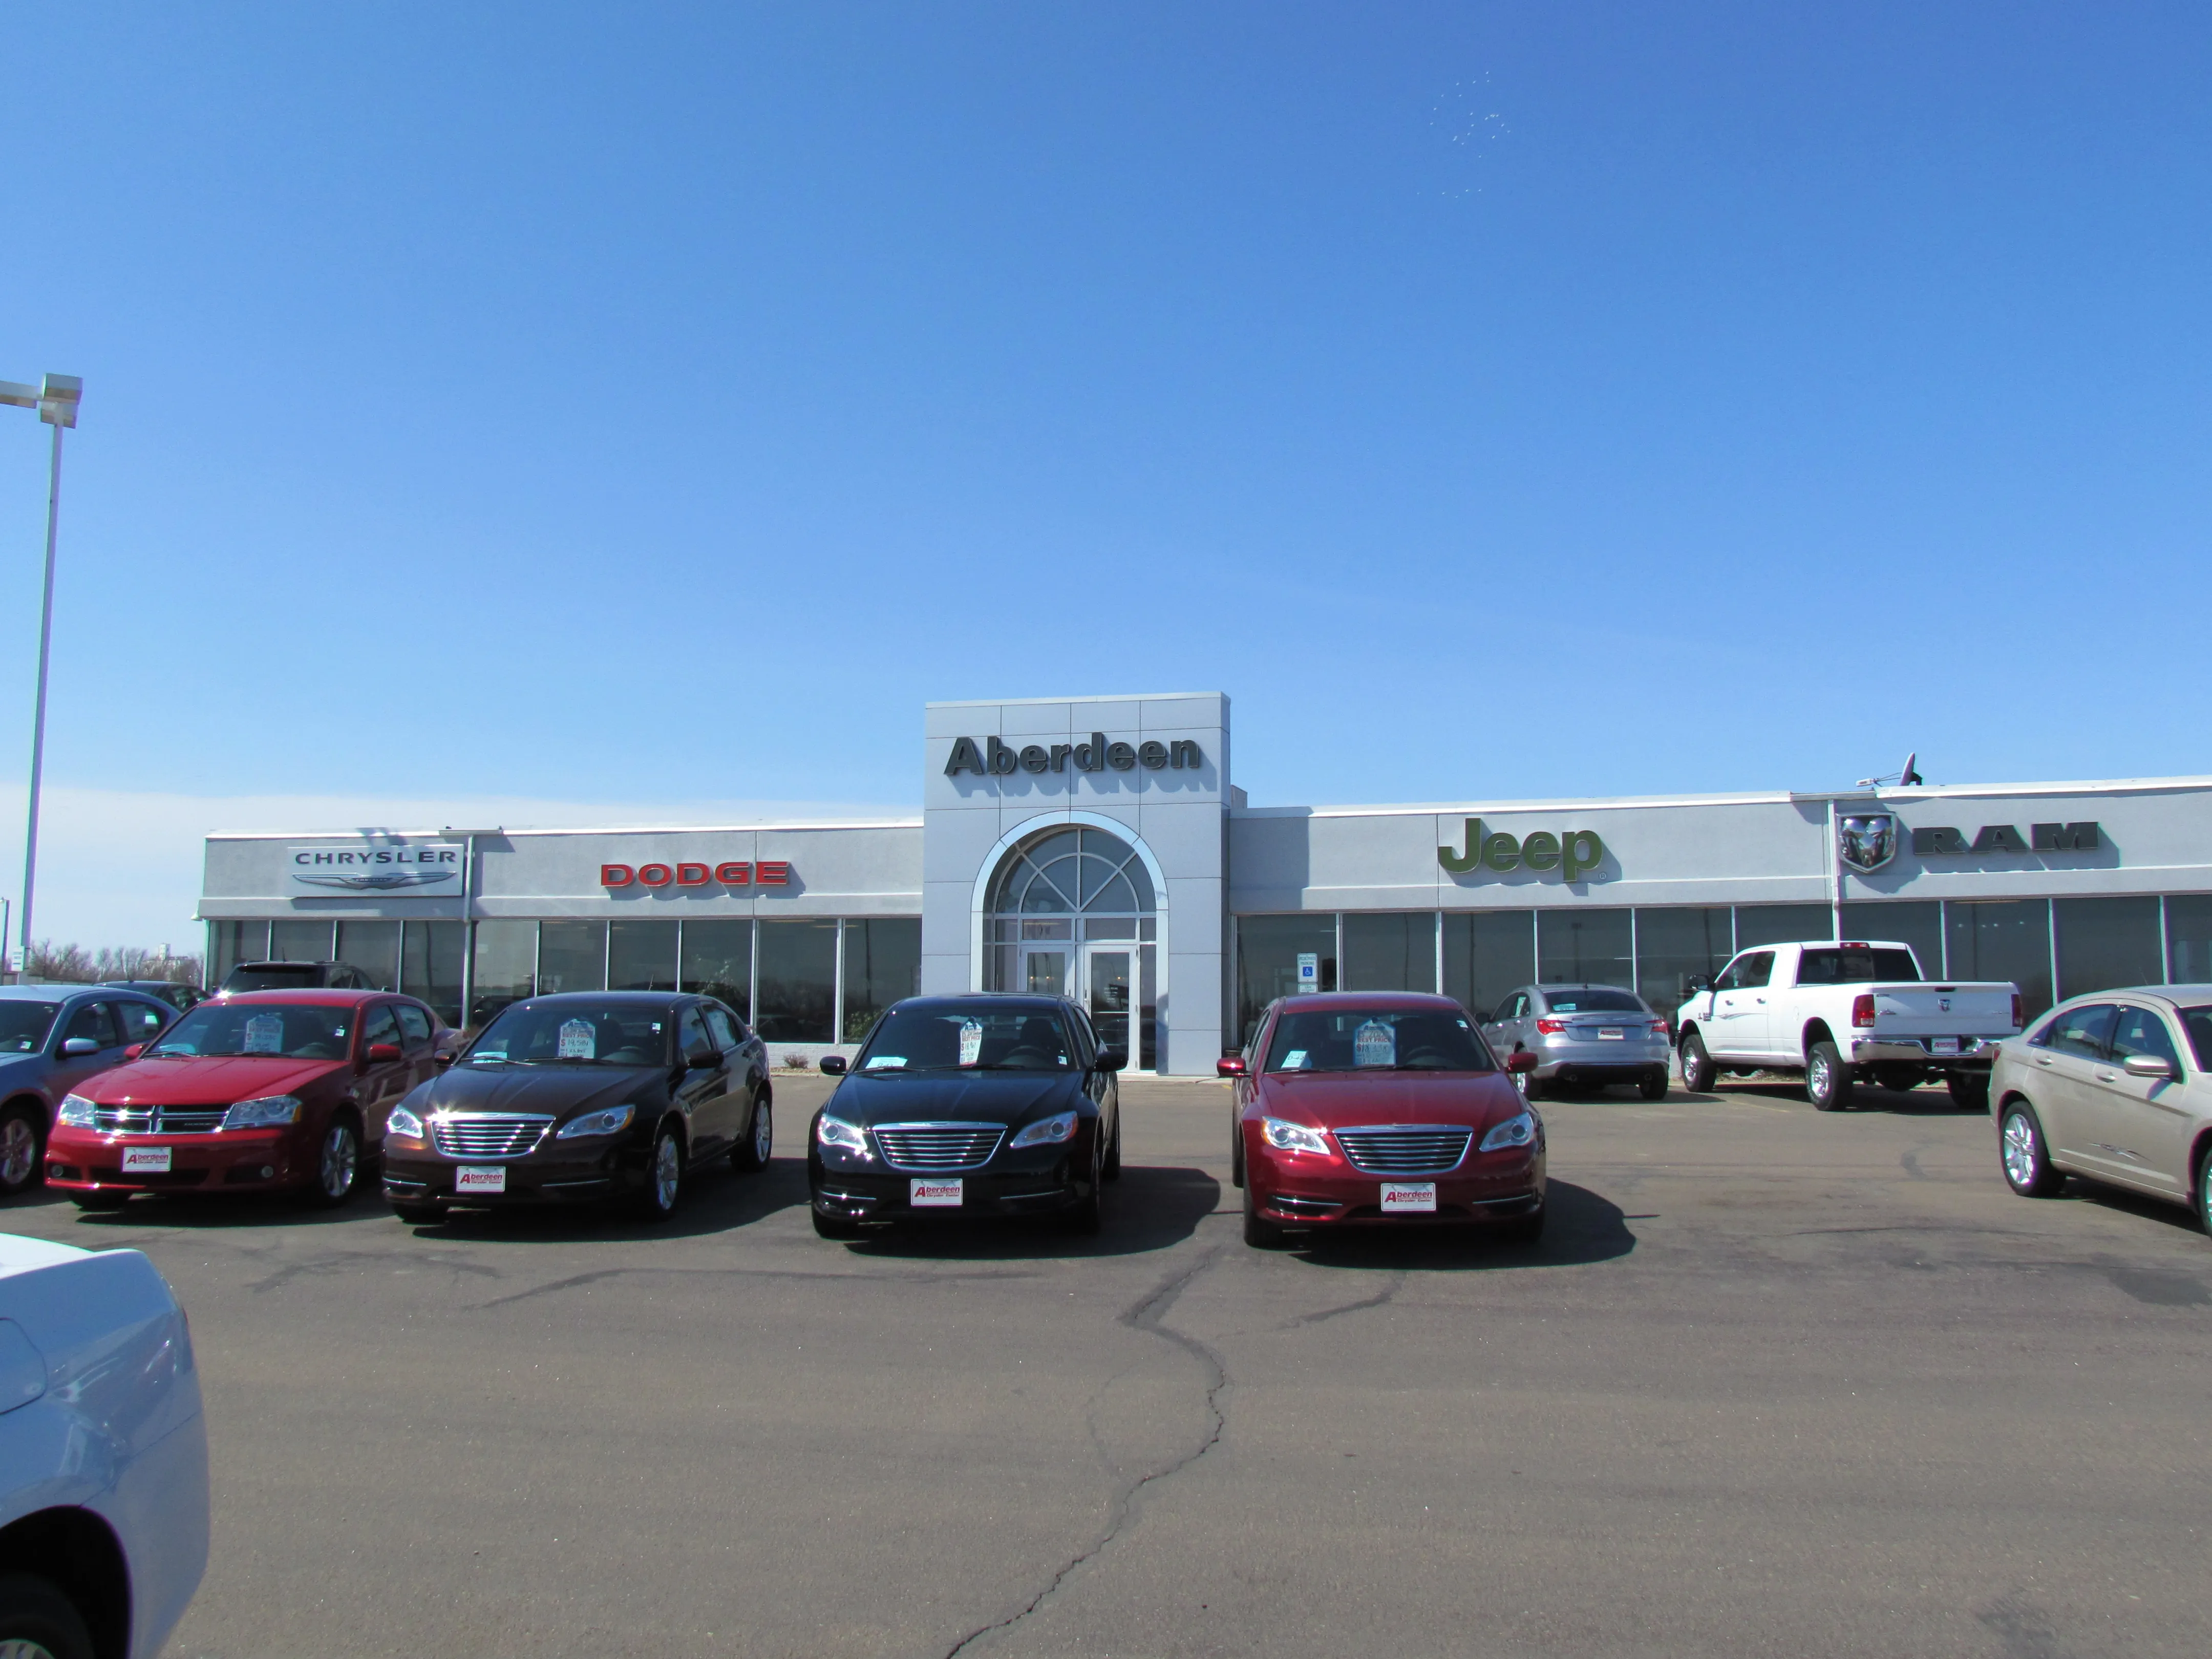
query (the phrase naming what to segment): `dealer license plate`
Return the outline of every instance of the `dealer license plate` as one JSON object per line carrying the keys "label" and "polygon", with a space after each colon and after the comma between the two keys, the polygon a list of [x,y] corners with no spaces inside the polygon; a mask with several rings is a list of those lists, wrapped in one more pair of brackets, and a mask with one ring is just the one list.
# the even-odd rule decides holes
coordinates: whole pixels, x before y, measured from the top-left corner
{"label": "dealer license plate", "polygon": [[959,1207],[963,1202],[963,1180],[933,1180],[916,1178],[910,1180],[909,1202],[912,1207]]}
{"label": "dealer license plate", "polygon": [[1383,1183],[1382,1187],[1381,1208],[1384,1213],[1419,1212],[1434,1213],[1437,1209],[1437,1188],[1434,1182],[1420,1183]]}
{"label": "dealer license plate", "polygon": [[1625,1028],[1613,1027],[1600,1029],[1599,1036],[1601,1041],[1625,1041]]}
{"label": "dealer license plate", "polygon": [[128,1147],[124,1150],[121,1168],[124,1174],[145,1173],[167,1173],[172,1170],[173,1149],[167,1147]]}
{"label": "dealer license plate", "polygon": [[1940,1055],[1957,1055],[1960,1050],[1960,1040],[1956,1037],[1939,1037],[1932,1040],[1930,1047],[1932,1053]]}
{"label": "dealer license plate", "polygon": [[455,1172],[455,1191],[457,1195],[480,1194],[503,1194],[507,1189],[507,1170],[503,1166],[459,1166]]}

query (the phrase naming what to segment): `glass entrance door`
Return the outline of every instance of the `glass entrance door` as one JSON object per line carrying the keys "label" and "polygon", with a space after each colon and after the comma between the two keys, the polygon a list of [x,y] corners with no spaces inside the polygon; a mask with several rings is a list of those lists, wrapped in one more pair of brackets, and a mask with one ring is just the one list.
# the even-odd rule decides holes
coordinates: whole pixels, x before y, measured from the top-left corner
{"label": "glass entrance door", "polygon": [[1048,948],[1026,947],[1022,952],[1022,988],[1027,994],[1058,996],[1073,995],[1070,970],[1073,952],[1067,945],[1056,945]]}
{"label": "glass entrance door", "polygon": [[1079,993],[1103,1043],[1130,1048],[1130,1015],[1133,1003],[1133,953],[1126,945],[1109,948],[1085,946],[1081,949],[1082,984]]}

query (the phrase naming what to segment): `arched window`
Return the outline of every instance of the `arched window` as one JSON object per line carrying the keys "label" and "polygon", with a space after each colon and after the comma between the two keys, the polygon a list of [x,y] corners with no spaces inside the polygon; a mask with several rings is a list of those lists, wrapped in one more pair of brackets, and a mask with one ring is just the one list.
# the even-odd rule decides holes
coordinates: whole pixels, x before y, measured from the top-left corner
{"label": "arched window", "polygon": [[1039,993],[1069,997],[1088,1010],[1103,1041],[1128,1048],[1132,1066],[1156,1069],[1157,901],[1146,861],[1128,842],[1106,830],[1068,824],[1044,830],[1008,852],[987,890],[985,986],[993,990]]}

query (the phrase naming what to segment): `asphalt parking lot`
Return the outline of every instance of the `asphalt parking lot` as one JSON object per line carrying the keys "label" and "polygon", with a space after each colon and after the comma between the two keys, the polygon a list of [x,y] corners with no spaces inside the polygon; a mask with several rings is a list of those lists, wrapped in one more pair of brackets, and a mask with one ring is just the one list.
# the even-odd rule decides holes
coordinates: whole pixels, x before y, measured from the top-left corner
{"label": "asphalt parking lot", "polygon": [[207,1393],[216,1492],[214,1560],[172,1655],[2133,1655],[2200,1650],[2207,1640],[2212,1246],[2179,1210],[2081,1192],[2033,1203],[2003,1186],[1988,1119],[1956,1114],[1940,1091],[1861,1093],[1862,1110],[1824,1116],[1781,1087],[1548,1103],[1553,1222],[1534,1249],[1394,1235],[1273,1256],[1245,1249],[1226,1172],[1226,1093],[1212,1084],[1127,1084],[1127,1170],[1098,1240],[958,1228],[846,1248],[812,1236],[799,1152],[819,1079],[779,1079],[779,1159],[764,1176],[706,1175],[665,1231],[568,1215],[472,1219],[416,1231],[368,1201],[329,1219],[266,1205],[158,1202],[92,1218],[40,1195],[9,1208],[0,1226],[82,1244],[146,1249],[191,1314]]}

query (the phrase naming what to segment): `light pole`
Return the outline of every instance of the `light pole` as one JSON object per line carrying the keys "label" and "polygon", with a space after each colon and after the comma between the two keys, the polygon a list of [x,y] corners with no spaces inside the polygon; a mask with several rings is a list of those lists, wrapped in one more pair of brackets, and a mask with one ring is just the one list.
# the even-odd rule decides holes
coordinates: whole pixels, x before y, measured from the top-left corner
{"label": "light pole", "polygon": [[29,787],[24,878],[18,951],[11,953],[10,969],[19,975],[27,970],[31,933],[42,774],[43,749],[64,428],[75,427],[82,386],[80,378],[48,374],[40,386],[0,381],[0,404],[37,409],[41,421],[52,428],[52,454],[32,763]]}

